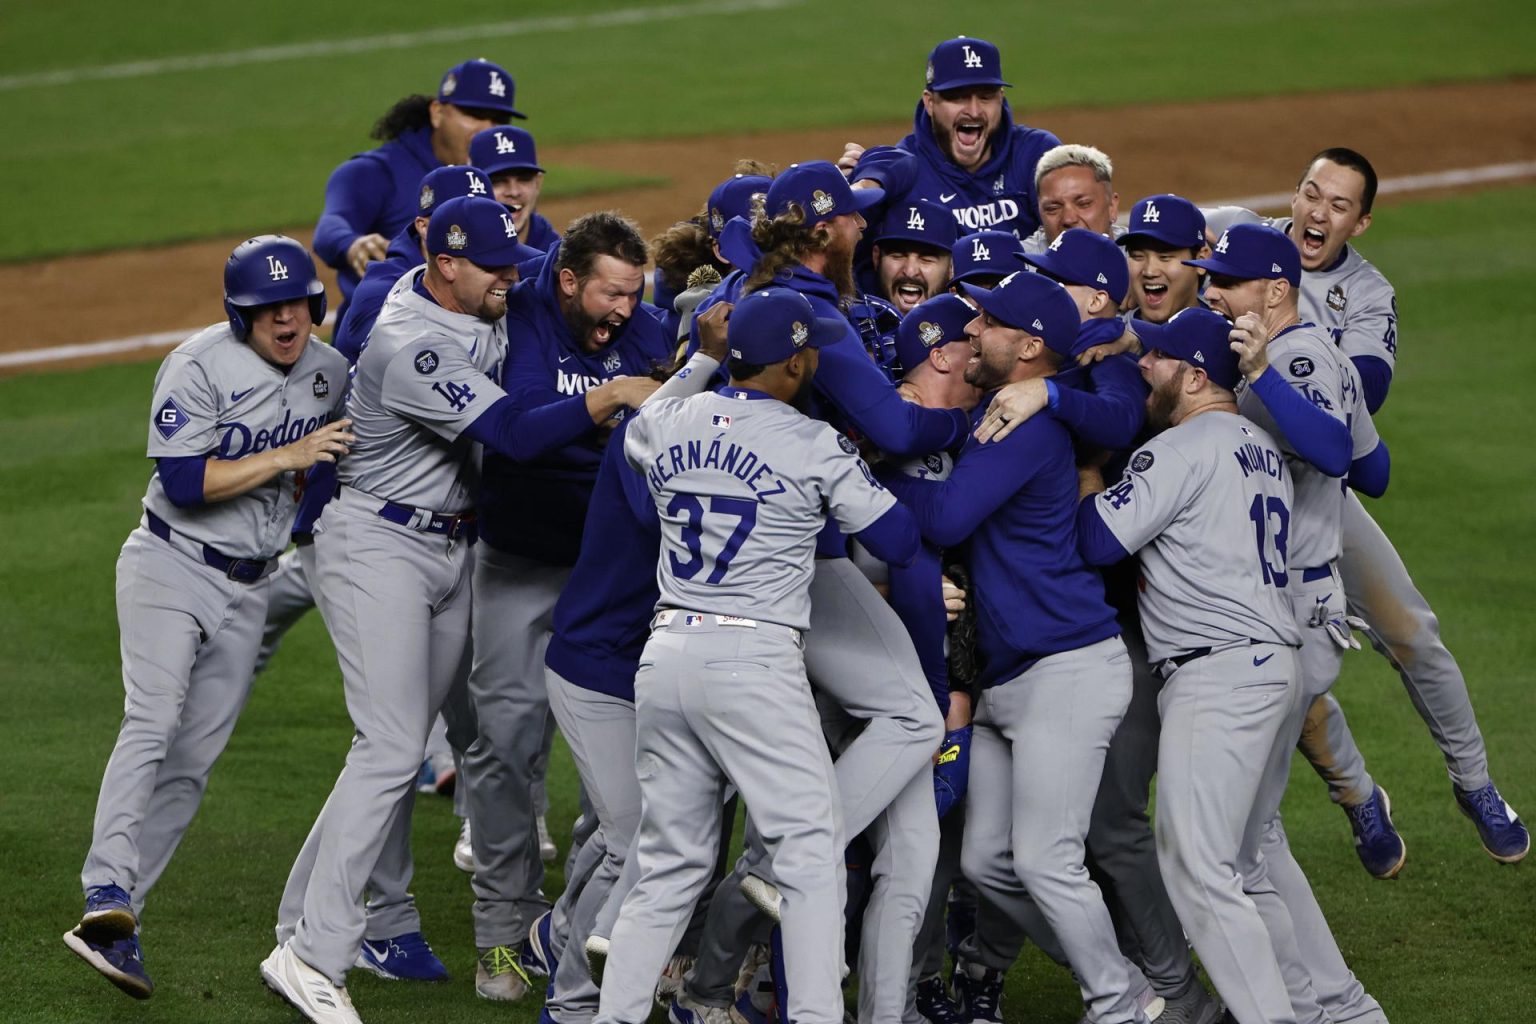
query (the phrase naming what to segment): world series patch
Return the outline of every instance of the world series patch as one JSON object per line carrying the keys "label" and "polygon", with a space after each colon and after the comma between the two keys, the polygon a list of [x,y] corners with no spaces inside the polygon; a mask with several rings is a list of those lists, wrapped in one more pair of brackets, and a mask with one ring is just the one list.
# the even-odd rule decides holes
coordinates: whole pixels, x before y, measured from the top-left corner
{"label": "world series patch", "polygon": [[313,395],[317,398],[322,399],[328,396],[329,392],[329,387],[328,382],[322,372],[316,372],[312,386]]}

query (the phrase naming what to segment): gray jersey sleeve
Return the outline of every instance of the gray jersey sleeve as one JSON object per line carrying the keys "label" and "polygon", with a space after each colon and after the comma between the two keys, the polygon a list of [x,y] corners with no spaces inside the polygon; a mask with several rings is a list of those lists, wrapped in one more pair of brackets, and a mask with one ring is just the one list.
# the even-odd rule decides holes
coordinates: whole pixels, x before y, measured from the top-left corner
{"label": "gray jersey sleeve", "polygon": [[218,393],[205,368],[188,353],[178,350],[168,355],[157,374],[151,406],[152,413],[148,433],[147,454],[149,458],[203,456],[213,453],[219,446],[220,401]]}
{"label": "gray jersey sleeve", "polygon": [[1353,364],[1347,358],[1343,361],[1344,381],[1344,398],[1352,439],[1352,460],[1357,460],[1369,454],[1380,444],[1380,437],[1366,403],[1363,390]]}
{"label": "gray jersey sleeve", "polygon": [[1190,502],[1192,492],[1199,482],[1199,475],[1180,452],[1155,436],[1129,460],[1123,478],[1096,498],[1099,513],[1106,525],[1128,553],[1134,554],[1154,538],[1162,534]]}
{"label": "gray jersey sleeve", "polygon": [[1379,358],[1394,366],[1397,343],[1397,314],[1394,291],[1388,280],[1362,259],[1363,266],[1350,275],[1345,285],[1349,306],[1336,340],[1341,351],[1349,358],[1367,356]]}
{"label": "gray jersey sleeve", "polygon": [[828,512],[839,524],[845,533],[855,534],[871,525],[895,504],[895,497],[876,480],[858,453],[855,443],[828,425],[814,444],[809,446],[807,467],[810,477],[817,480],[824,496]]}
{"label": "gray jersey sleeve", "polygon": [[382,404],[388,411],[421,424],[449,441],[454,440],[506,392],[473,364],[460,343],[446,337],[428,334],[400,347],[384,371],[382,387]]}

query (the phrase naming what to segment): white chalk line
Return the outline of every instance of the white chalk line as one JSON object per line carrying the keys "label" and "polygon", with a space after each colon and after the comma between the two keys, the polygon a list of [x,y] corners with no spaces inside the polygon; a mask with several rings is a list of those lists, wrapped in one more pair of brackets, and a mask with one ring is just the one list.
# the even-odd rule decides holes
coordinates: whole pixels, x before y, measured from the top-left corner
{"label": "white chalk line", "polygon": [[[68,360],[98,357],[142,350],[170,347],[186,339],[195,329],[161,332],[113,340],[25,350],[0,354],[0,369],[37,365]],[[1536,176],[1536,161],[1523,161],[1381,179],[1378,186],[1378,196],[1499,182]],[[1285,192],[1235,198],[1199,204],[1203,206],[1239,206],[1259,210],[1288,206],[1293,193]],[[325,322],[330,323],[335,319],[332,312]]]}
{"label": "white chalk line", "polygon": [[94,81],[140,78],[174,73],[411,48],[426,45],[469,42],[531,34],[620,27],[703,16],[774,10],[802,4],[805,0],[714,0],[708,3],[672,4],[587,14],[534,17],[487,24],[448,26],[417,31],[252,48],[121,63],[0,76],[0,92]]}

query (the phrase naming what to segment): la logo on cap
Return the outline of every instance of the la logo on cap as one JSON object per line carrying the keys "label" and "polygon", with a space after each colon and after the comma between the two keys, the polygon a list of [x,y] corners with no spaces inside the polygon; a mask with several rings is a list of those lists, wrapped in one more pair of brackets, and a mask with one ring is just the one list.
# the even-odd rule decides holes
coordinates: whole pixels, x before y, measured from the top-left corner
{"label": "la logo on cap", "polygon": [[494,70],[490,72],[491,76],[489,87],[489,91],[494,95],[498,97],[504,97],[506,93],[506,86],[499,73]]}
{"label": "la logo on cap", "polygon": [[909,208],[909,217],[906,226],[907,228],[919,231],[925,231],[925,222],[918,208],[914,206]]}
{"label": "la logo on cap", "polygon": [[973,51],[969,44],[963,44],[962,48],[965,54],[964,67],[969,68],[983,68],[983,61],[981,56]]}
{"label": "la logo on cap", "polygon": [[1153,224],[1160,223],[1160,212],[1155,205],[1155,203],[1149,202],[1142,216],[1143,223]]}
{"label": "la logo on cap", "polygon": [[976,261],[990,261],[990,251],[980,238],[973,239],[973,250],[970,258]]}
{"label": "la logo on cap", "polygon": [[1216,246],[1214,251],[1225,255],[1228,251],[1228,247],[1229,241],[1227,232],[1224,231]]}
{"label": "la logo on cap", "polygon": [[826,215],[834,208],[835,202],[831,196],[823,190],[818,189],[813,191],[812,198],[812,207],[814,212],[819,215]]}
{"label": "la logo on cap", "polygon": [[511,217],[507,212],[500,215],[505,227],[506,237],[511,238],[516,238],[516,232],[514,223]]}
{"label": "la logo on cap", "polygon": [[496,137],[496,150],[497,154],[516,154],[515,143],[511,138],[499,133]]}
{"label": "la logo on cap", "polygon": [[472,171],[466,172],[469,184],[469,195],[486,195],[486,189],[482,179],[479,175]]}

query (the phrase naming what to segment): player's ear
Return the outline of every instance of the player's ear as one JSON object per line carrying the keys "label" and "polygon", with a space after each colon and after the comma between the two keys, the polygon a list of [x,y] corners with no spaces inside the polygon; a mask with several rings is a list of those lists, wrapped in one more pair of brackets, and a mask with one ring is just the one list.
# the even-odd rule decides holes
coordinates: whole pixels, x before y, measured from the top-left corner
{"label": "player's ear", "polygon": [[446,105],[440,101],[433,99],[429,107],[429,118],[431,126],[434,130],[438,129],[441,125],[446,115]]}
{"label": "player's ear", "polygon": [[933,108],[935,100],[935,96],[933,92],[925,89],[922,95],[922,102],[926,114],[931,117],[933,113]]}
{"label": "player's ear", "polygon": [[1107,292],[1100,290],[1095,290],[1089,300],[1087,310],[1090,316],[1095,316],[1107,306],[1111,300]]}
{"label": "player's ear", "polygon": [[[1200,260],[1209,259],[1212,250],[1208,241],[1195,250],[1191,258]],[[1194,267],[1198,273],[1203,275],[1204,271]]]}
{"label": "player's ear", "polygon": [[446,253],[439,253],[433,257],[435,267],[440,277],[449,282],[456,280],[457,274],[457,265],[454,257]]}
{"label": "player's ear", "polygon": [[1370,226],[1372,219],[1372,214],[1366,213],[1359,218],[1356,224],[1352,229],[1349,237],[1356,237],[1363,233]]}
{"label": "player's ear", "polygon": [[573,270],[567,267],[559,270],[558,281],[562,294],[569,298],[576,296],[578,289],[578,279]]}

